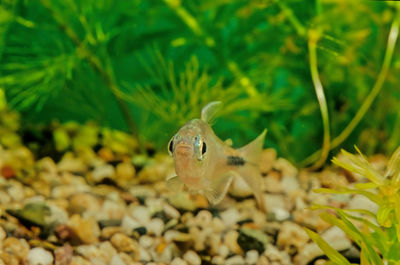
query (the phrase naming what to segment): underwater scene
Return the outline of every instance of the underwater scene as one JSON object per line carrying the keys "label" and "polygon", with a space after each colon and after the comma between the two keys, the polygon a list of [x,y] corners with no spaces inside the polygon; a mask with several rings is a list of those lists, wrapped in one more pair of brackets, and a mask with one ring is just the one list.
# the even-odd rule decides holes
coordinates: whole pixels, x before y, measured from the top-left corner
{"label": "underwater scene", "polygon": [[400,49],[399,44],[400,2],[378,0],[13,0],[0,0],[0,265],[330,265],[400,265]]}

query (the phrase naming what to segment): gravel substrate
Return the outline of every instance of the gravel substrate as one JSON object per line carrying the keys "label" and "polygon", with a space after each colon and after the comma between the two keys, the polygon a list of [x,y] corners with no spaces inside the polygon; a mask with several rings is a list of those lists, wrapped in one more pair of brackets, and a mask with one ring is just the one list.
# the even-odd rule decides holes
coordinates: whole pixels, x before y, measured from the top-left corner
{"label": "gravel substrate", "polygon": [[[217,206],[211,207],[203,196],[183,192],[173,193],[166,189],[164,179],[174,171],[171,159],[165,155],[156,155],[142,168],[134,167],[130,157],[116,154],[104,147],[97,152],[87,149],[73,153],[67,153],[56,164],[49,156],[35,161],[31,152],[23,146],[8,151],[0,147],[0,264],[13,265],[21,264],[40,265],[90,265],[168,264],[176,265],[225,264],[230,265],[255,264],[259,265],[288,264],[323,264],[324,257],[321,251],[308,237],[303,228],[308,227],[319,233],[338,250],[350,257],[357,259],[358,251],[341,230],[335,227],[330,227],[318,217],[319,212],[307,208],[313,203],[336,206],[375,209],[375,205],[361,197],[316,194],[311,190],[321,187],[335,187],[352,184],[359,181],[358,177],[334,168],[315,173],[299,171],[285,159],[276,157],[276,152],[271,149],[264,150],[261,167],[264,181],[265,209],[258,209],[251,192],[240,179],[233,183],[229,195]],[[378,167],[385,164],[384,157],[377,157],[375,163]]]}

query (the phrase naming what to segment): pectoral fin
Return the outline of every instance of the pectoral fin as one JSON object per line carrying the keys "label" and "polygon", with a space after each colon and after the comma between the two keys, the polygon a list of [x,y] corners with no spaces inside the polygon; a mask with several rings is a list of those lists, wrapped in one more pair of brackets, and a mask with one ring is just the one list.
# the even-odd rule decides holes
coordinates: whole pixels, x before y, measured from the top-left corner
{"label": "pectoral fin", "polygon": [[230,173],[228,173],[212,181],[210,187],[203,191],[204,194],[211,204],[218,204],[224,197],[225,196],[232,181],[234,176],[234,174]]}
{"label": "pectoral fin", "polygon": [[166,182],[167,189],[176,192],[181,191],[183,187],[183,183],[178,176],[175,175],[167,179]]}

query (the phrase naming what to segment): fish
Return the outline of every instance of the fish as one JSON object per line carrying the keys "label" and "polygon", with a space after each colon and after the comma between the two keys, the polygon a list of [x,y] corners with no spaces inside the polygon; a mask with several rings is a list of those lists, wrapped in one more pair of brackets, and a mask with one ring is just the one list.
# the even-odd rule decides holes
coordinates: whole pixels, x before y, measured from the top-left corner
{"label": "fish", "polygon": [[262,150],[267,130],[266,129],[254,140],[241,148],[235,149],[231,147],[232,143],[231,140],[223,141],[215,134],[210,124],[221,106],[221,101],[213,101],[206,105],[201,112],[201,118],[188,121],[185,125],[181,127],[168,143],[168,152],[174,158],[175,171],[176,175],[173,175],[166,180],[166,185],[169,190],[178,191],[185,188],[190,192],[199,193],[204,195],[213,206],[220,203],[225,196],[234,178],[241,177],[252,190],[259,207],[263,210],[263,192],[262,185],[263,183],[259,165]]}

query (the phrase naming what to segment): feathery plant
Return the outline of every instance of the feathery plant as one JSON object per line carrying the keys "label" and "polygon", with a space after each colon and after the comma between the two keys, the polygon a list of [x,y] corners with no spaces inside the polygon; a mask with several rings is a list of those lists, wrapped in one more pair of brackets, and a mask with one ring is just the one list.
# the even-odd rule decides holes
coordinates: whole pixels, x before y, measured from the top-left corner
{"label": "feathery plant", "polygon": [[[324,188],[317,189],[316,192],[324,193],[361,195],[378,205],[379,209],[376,214],[366,209],[343,209],[319,205],[312,206],[315,209],[327,209],[336,211],[336,215],[327,212],[321,213],[321,218],[327,222],[340,228],[358,245],[361,250],[360,258],[361,264],[381,265],[386,264],[390,265],[399,264],[400,256],[400,184],[400,146],[393,154],[388,163],[385,173],[382,175],[375,169],[371,165],[357,148],[358,156],[343,150],[342,157],[334,158],[332,162],[353,173],[363,175],[368,181],[368,182],[355,184],[353,188],[328,189]],[[334,264],[350,264],[341,254],[334,249],[317,234],[308,229],[305,229],[309,235],[320,247]]]}
{"label": "feathery plant", "polygon": [[[220,121],[216,125],[217,133],[223,137],[233,137],[238,144],[244,144],[267,126],[269,133],[267,143],[289,159],[319,166],[328,158],[332,149],[357,144],[369,153],[378,151],[391,152],[400,144],[400,136],[389,133],[400,129],[400,114],[396,111],[400,97],[395,85],[399,82],[399,57],[395,46],[399,4],[380,1],[324,1],[318,0],[305,3],[289,0],[258,1],[220,0],[189,1],[157,0],[141,1],[80,0],[0,0],[0,87],[4,89],[10,106],[21,112],[23,124],[43,122],[48,123],[52,120],[83,122],[93,120],[106,127],[128,131],[163,147],[171,132],[186,120],[197,116],[202,106],[212,100],[225,99]],[[245,127],[244,134],[231,136],[232,128]],[[300,142],[310,142],[306,147],[292,148]],[[157,47],[153,53],[149,47]]]}

